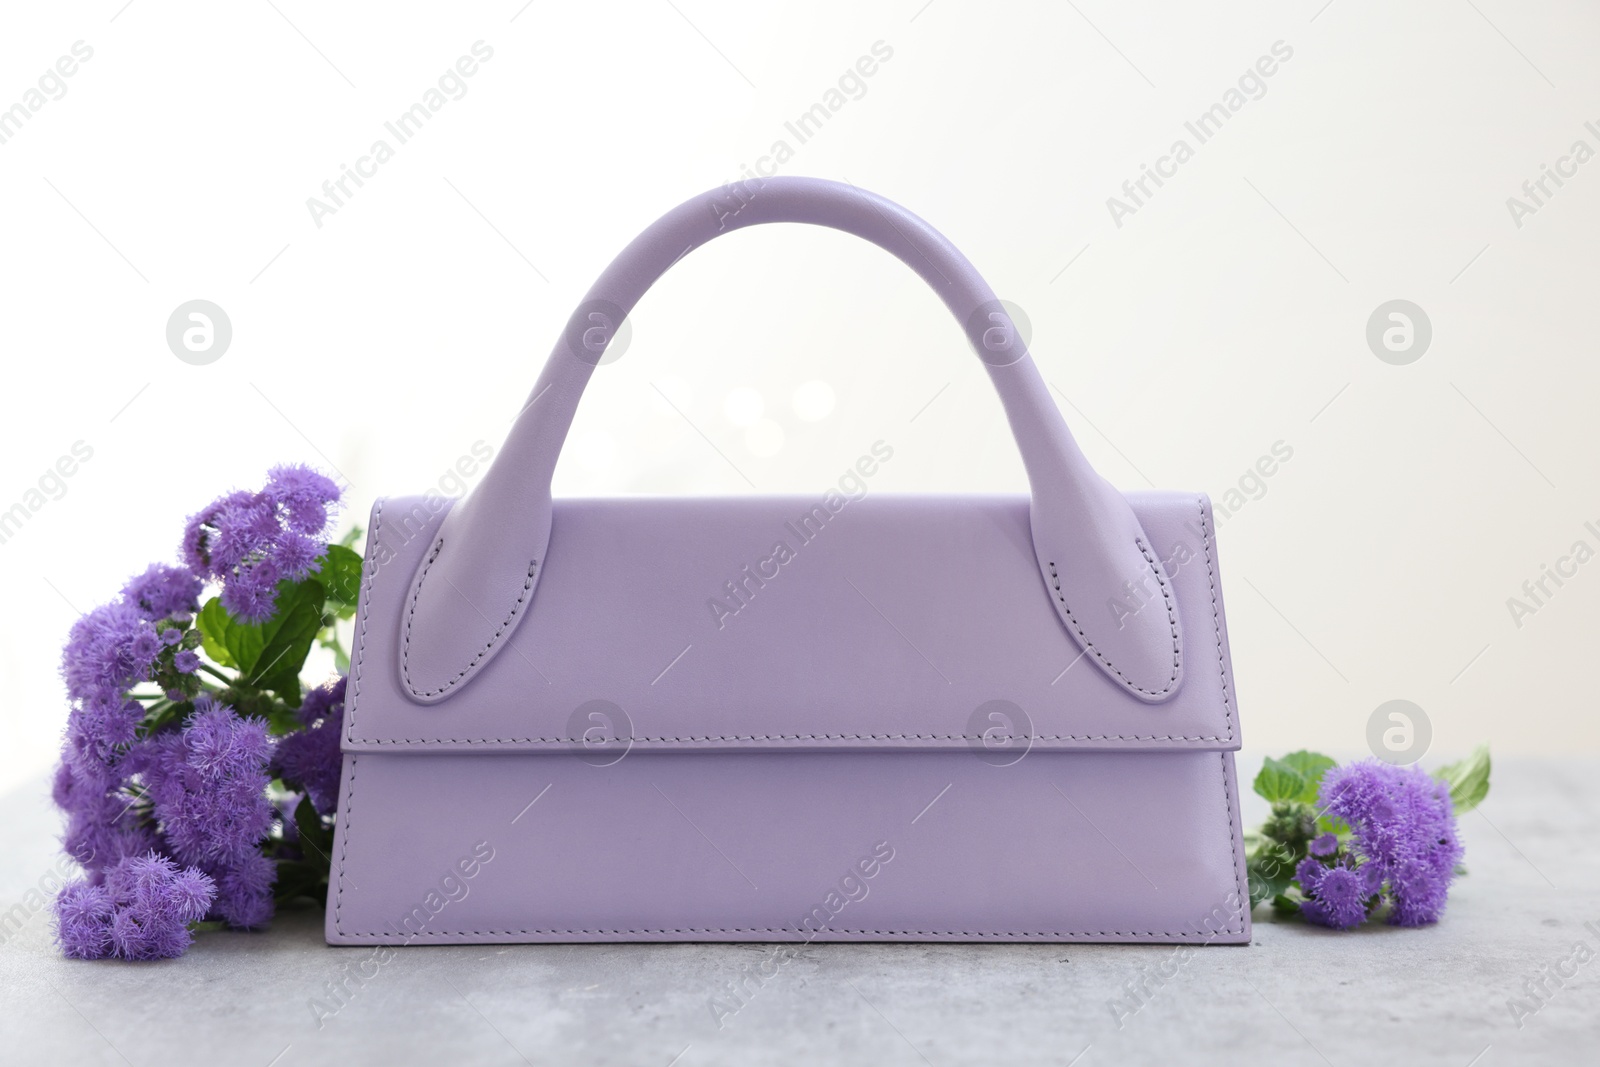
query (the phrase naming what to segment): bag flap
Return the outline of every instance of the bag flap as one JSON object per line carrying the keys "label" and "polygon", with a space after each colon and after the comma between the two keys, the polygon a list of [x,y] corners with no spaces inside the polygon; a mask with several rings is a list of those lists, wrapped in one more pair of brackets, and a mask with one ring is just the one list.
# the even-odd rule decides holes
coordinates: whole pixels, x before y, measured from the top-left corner
{"label": "bag flap", "polygon": [[860,750],[973,748],[988,759],[1018,758],[1026,749],[1238,749],[1239,743],[1209,500],[1198,494],[1141,492],[1126,496],[1170,576],[1168,588],[1150,588],[1149,572],[1128,575],[1123,600],[1081,607],[1116,622],[1147,611],[1177,620],[1185,637],[1183,676],[1177,695],[1158,705],[1137,700],[1088,663],[1056,611],[1034,558],[1027,497],[869,495],[854,500],[832,491],[825,498],[779,497],[577,499],[555,501],[546,567],[507,646],[466,687],[439,703],[424,705],[405,696],[399,677],[408,646],[411,576],[438,551],[437,532],[449,505],[435,496],[381,500],[372,513],[353,653],[344,750],[571,751],[600,762],[630,750]]}

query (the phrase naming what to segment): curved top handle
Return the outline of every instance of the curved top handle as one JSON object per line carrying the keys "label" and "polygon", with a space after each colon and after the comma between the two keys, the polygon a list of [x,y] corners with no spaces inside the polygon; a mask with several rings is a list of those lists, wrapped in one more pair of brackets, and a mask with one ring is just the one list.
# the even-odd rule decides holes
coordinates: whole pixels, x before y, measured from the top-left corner
{"label": "curved top handle", "polygon": [[[837,182],[797,177],[777,177],[732,185],[686,201],[659,219],[624,249],[597,280],[569,322],[499,454],[472,493],[452,508],[413,579],[405,628],[406,655],[398,665],[404,690],[421,703],[439,702],[463,685],[504,646],[530,605],[543,566],[551,528],[551,481],[560,450],[586,384],[624,316],[663,273],[690,251],[725,232],[766,222],[801,222],[831,227],[863,237],[895,255],[931,285],[962,324],[989,372],[1022,455],[1031,487],[1030,521],[1035,554],[1045,589],[1070,635],[1110,679],[1139,700],[1157,704],[1175,693],[1181,681],[1181,639],[1167,577],[1125,498],[1093,470],[1069,432],[1004,308],[968,260],[928,223],[884,198]],[[1106,607],[1135,587],[1163,594],[1167,611],[1113,612]]]}

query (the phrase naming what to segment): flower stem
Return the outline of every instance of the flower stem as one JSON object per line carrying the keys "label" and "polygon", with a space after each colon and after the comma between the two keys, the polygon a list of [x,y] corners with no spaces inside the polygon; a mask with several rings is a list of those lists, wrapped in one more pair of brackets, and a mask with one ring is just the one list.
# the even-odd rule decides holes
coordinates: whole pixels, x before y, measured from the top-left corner
{"label": "flower stem", "polygon": [[201,663],[197,666],[197,670],[210,674],[230,686],[237,683],[238,679],[229,677],[228,675],[206,663]]}

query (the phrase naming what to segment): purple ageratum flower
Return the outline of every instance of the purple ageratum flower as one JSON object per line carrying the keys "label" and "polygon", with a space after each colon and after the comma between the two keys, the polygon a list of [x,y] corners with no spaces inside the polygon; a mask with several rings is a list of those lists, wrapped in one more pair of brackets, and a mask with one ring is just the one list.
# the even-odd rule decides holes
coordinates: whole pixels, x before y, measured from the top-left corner
{"label": "purple ageratum flower", "polygon": [[1371,894],[1364,891],[1370,879],[1344,862],[1328,867],[1315,858],[1307,857],[1297,866],[1296,877],[1307,899],[1301,904],[1301,913],[1309,922],[1337,929],[1346,929],[1362,923],[1367,915],[1367,901]]}
{"label": "purple ageratum flower", "polygon": [[161,829],[176,857],[188,863],[231,863],[254,851],[271,826],[271,807],[265,795],[273,746],[264,719],[238,717],[233,710],[202,696],[183,730],[161,734],[139,753],[137,763]]}
{"label": "purple ageratum flower", "polygon": [[152,828],[140,817],[134,797],[125,792],[124,753],[104,759],[93,741],[86,741],[80,729],[81,712],[75,709],[69,718],[68,738],[53,783],[52,798],[67,816],[62,848],[89,873],[91,883],[98,884],[104,871],[126,857],[146,852],[158,844]]}
{"label": "purple ageratum flower", "polygon": [[162,646],[159,635],[138,606],[118,600],[96,608],[74,622],[63,650],[62,673],[70,697],[76,701],[120,695],[135,684],[149,679],[151,666]]}
{"label": "purple ageratum flower", "polygon": [[215,880],[218,892],[211,914],[238,928],[262,926],[272,915],[271,889],[276,867],[261,855],[259,846],[270,830],[274,811],[266,793],[274,747],[265,720],[242,717],[202,696],[183,730],[159,735],[137,751],[135,760],[168,851],[179,861],[195,866]]}
{"label": "purple ageratum flower", "polygon": [[57,939],[67,957],[77,959],[101,959],[111,955],[110,921],[115,908],[109,891],[102,885],[94,885],[80,880],[68,883],[59,893],[55,901],[54,910]]}
{"label": "purple ageratum flower", "polygon": [[181,869],[170,859],[151,850],[144,854],[123,859],[107,872],[103,884],[76,881],[64,886],[57,897],[54,908],[58,940],[68,958],[86,959],[115,958],[143,960],[179,957],[193,940],[188,924],[206,916],[218,891],[212,879],[192,867]]}
{"label": "purple ageratum flower", "polygon": [[275,769],[284,780],[302,786],[310,797],[314,808],[320,815],[332,815],[337,807],[342,761],[339,744],[342,726],[347,679],[341,676],[336,682],[312,689],[306,696],[297,715],[306,728],[287,734],[279,740],[275,760]]}
{"label": "purple ageratum flower", "polygon": [[121,591],[123,599],[137,608],[147,620],[154,620],[192,613],[198,610],[198,601],[202,588],[202,580],[186,567],[154,563],[141,575],[130,580]]}
{"label": "purple ageratum flower", "polygon": [[252,622],[260,622],[270,618],[275,609],[279,570],[270,555],[236,567],[223,580],[223,588],[220,598],[223,605],[233,617]]}
{"label": "purple ageratum flower", "polygon": [[279,580],[299,581],[314,570],[325,549],[322,538],[341,492],[331,480],[305,466],[282,466],[270,471],[267,484],[260,492],[234,492],[216,500],[189,519],[181,546],[184,560],[193,573],[222,581],[221,603],[236,618],[259,622],[272,615]]}
{"label": "purple ageratum flower", "polygon": [[85,770],[91,767],[109,767],[116,763],[121,754],[135,739],[145,710],[136,700],[108,692],[94,695],[80,702],[69,711],[62,758],[69,764]]}
{"label": "purple ageratum flower", "polygon": [[309,467],[302,465],[286,465],[274,468],[269,472],[267,484],[263,492],[283,512],[290,530],[303,535],[317,536],[323,534],[330,517],[330,507],[339,501],[341,493],[337,485],[330,479]]}
{"label": "purple ageratum flower", "polygon": [[189,674],[196,672],[200,661],[197,653],[192,650],[185,649],[176,653],[174,657],[174,668],[181,673]]}
{"label": "purple ageratum flower", "polygon": [[310,536],[289,530],[278,539],[273,562],[284,577],[297,581],[303,579],[314,570],[325,549],[324,544]]}
{"label": "purple ageratum flower", "polygon": [[127,857],[143,854],[160,844],[151,828],[142,821],[131,798],[117,791],[100,788],[94,783],[76,781],[71,785],[74,792],[67,806],[67,825],[63,837],[63,849],[89,872],[89,880],[97,885],[105,871]]}
{"label": "purple ageratum flower", "polygon": [[1392,906],[1387,920],[1394,925],[1415,926],[1436,922],[1444,909],[1451,880],[1462,856],[1448,786],[1416,767],[1401,767],[1369,760],[1330,769],[1322,781],[1320,800],[1327,814],[1345,821],[1352,828],[1354,849],[1364,859],[1359,869],[1375,893],[1381,888]]}
{"label": "purple ageratum flower", "polygon": [[1327,857],[1332,855],[1337,851],[1338,843],[1336,835],[1331,833],[1326,833],[1314,838],[1307,847],[1311,855],[1319,857]]}
{"label": "purple ageratum flower", "polygon": [[274,914],[273,890],[277,873],[276,863],[259,852],[253,852],[241,861],[216,871],[217,897],[210,914],[233,928],[243,930],[259,929],[268,925]]}

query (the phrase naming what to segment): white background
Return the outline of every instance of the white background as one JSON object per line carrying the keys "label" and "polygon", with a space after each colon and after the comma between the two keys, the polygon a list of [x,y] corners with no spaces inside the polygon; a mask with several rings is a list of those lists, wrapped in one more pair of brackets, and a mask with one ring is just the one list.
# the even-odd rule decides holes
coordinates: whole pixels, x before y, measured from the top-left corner
{"label": "white background", "polygon": [[[1450,0],[1207,4],[716,2],[317,5],[103,0],[89,5],[8,4],[0,37],[0,109],[15,103],[80,39],[94,56],[0,148],[6,404],[0,424],[0,511],[16,503],[79,440],[94,457],[0,549],[0,669],[7,689],[0,788],[48,768],[64,717],[57,648],[73,619],[154,559],[171,559],[185,516],[228,487],[256,486],[271,463],[303,459],[340,472],[361,522],[374,497],[431,488],[477,440],[496,446],[568,314],[608,259],[661,211],[733,177],[784,138],[796,152],[782,172],[844,179],[899,201],[943,230],[1032,321],[1034,353],[1088,455],[1117,485],[1226,491],[1281,440],[1294,454],[1221,529],[1222,566],[1246,741],[1253,754],[1307,745],[1359,753],[1373,708],[1392,697],[1416,701],[1433,720],[1433,762],[1489,740],[1500,753],[1600,749],[1593,684],[1600,561],[1589,562],[1518,628],[1505,601],[1600,523],[1593,321],[1600,164],[1592,161],[1518,228],[1505,202],[1600,121],[1593,4]],[[769,228],[724,239],[682,262],[635,310],[632,348],[595,378],[558,473],[559,493],[752,492],[815,492],[881,437],[897,449],[874,491],[1025,490],[1023,471],[979,363],[930,291],[881,251],[836,233]],[[480,39],[494,50],[466,87],[319,229],[305,204],[446,73]],[[1294,55],[1139,212],[1115,226],[1106,204],[1280,40]],[[232,318],[232,347],[209,367],[180,363],[164,341],[167,316],[193,298],[215,300]],[[1371,311],[1395,297],[1416,301],[1432,318],[1432,347],[1407,367],[1381,363],[1364,341]],[[803,146],[785,129],[880,40],[894,56]],[[821,380],[837,400],[823,419],[796,415],[794,391]],[[728,418],[732,390],[758,391],[765,420],[747,428]]]}

